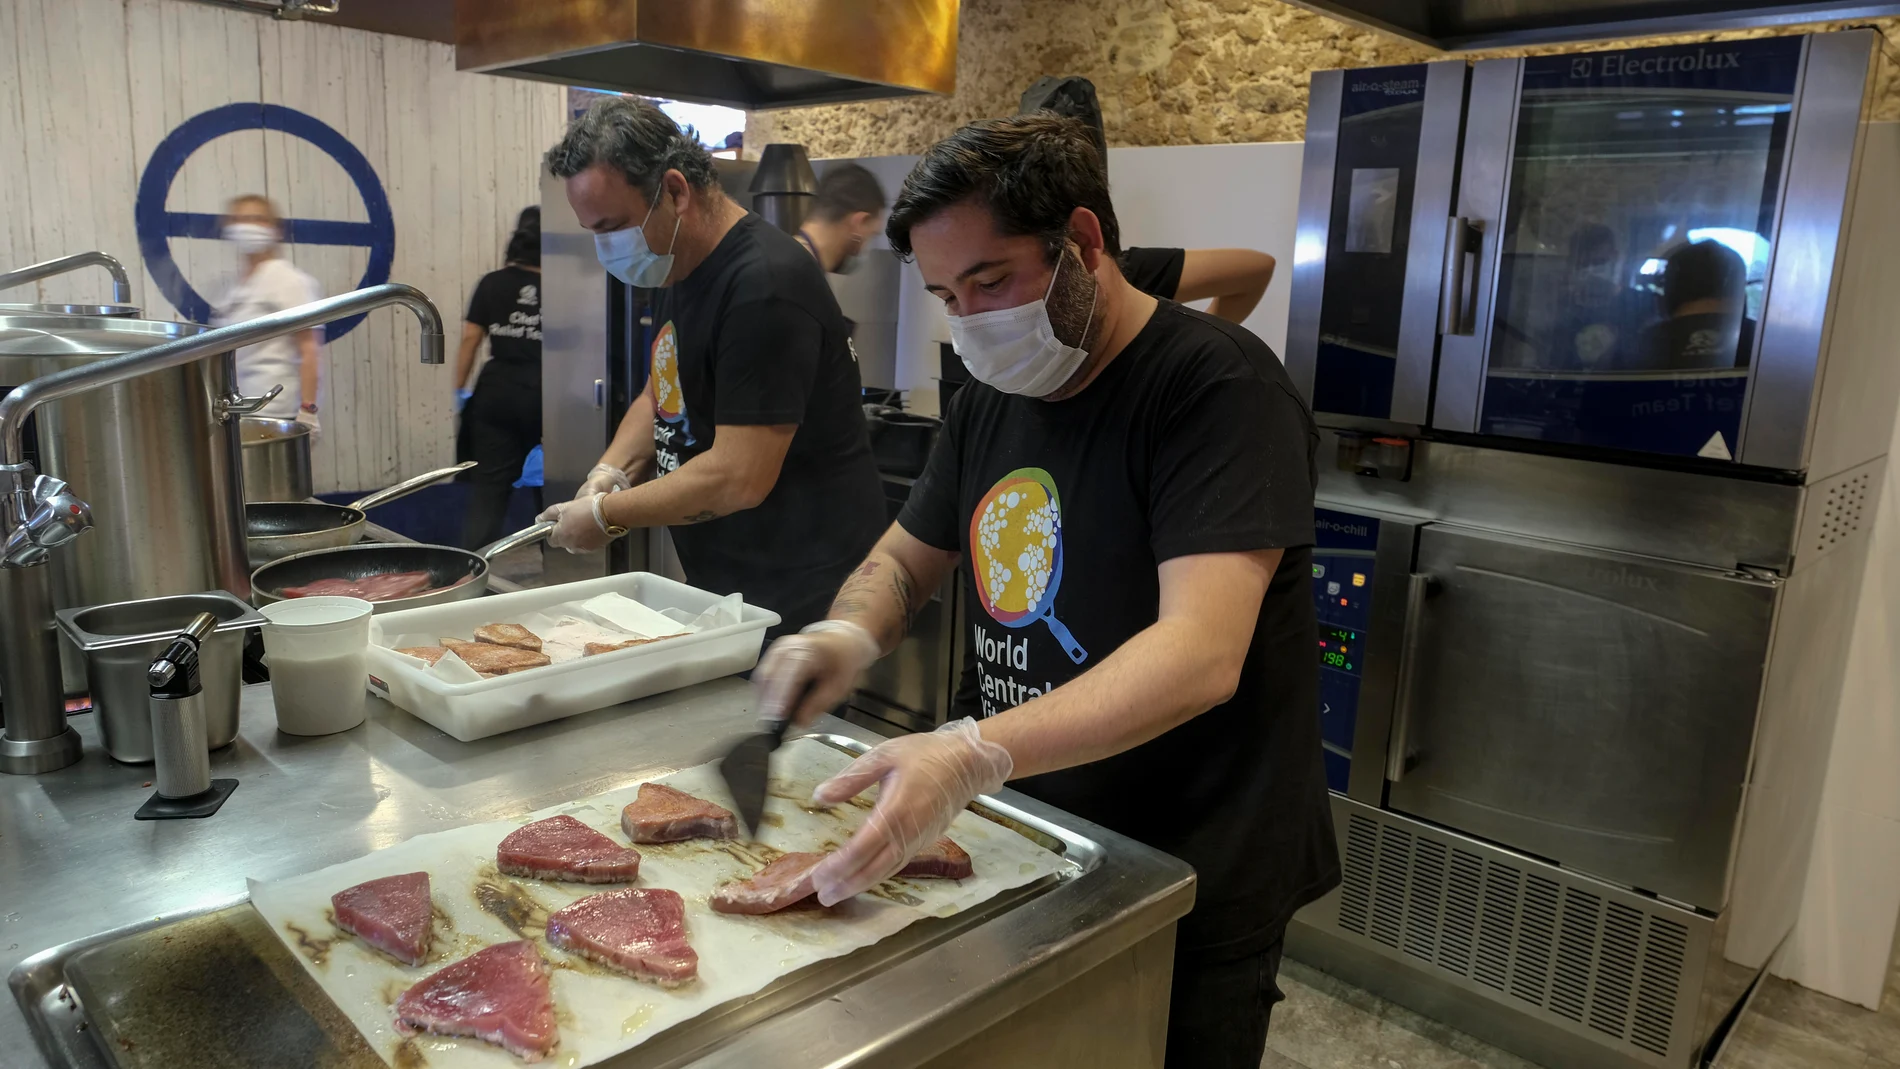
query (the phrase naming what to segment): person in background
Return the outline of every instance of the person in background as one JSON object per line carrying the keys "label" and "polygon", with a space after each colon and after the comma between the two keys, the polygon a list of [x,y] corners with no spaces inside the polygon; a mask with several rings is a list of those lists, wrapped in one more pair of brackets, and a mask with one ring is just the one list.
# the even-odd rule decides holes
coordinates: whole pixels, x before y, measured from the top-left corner
{"label": "person in background", "polygon": [[1746,263],[1738,253],[1717,241],[1707,240],[1680,246],[1668,255],[1662,275],[1660,303],[1666,319],[1645,329],[1643,342],[1644,370],[1692,370],[1749,366],[1756,325],[1746,314]]}
{"label": "person in background", "polygon": [[906,180],[886,228],[894,251],[915,261],[927,289],[945,302],[952,341],[976,380],[956,392],[926,465],[898,519],[840,589],[826,619],[774,644],[754,674],[761,717],[808,722],[848,695],[859,673],[901,643],[910,617],[960,567],[981,685],[942,729],[884,741],[813,792],[818,804],[839,804],[881,783],[867,821],[811,874],[820,903],[830,905],[876,885],[937,837],[968,802],[1005,784],[1188,861],[1198,872],[1196,903],[1177,929],[1167,1043],[1169,1069],[1258,1069],[1263,1054],[1285,926],[1295,911],[1338,884],[1339,866],[1321,757],[1316,624],[1310,584],[1318,430],[1278,358],[1254,333],[1204,313],[1138,292],[1118,271],[1118,226],[1103,162],[1073,119],[1037,114],[973,123],[928,150]]}
{"label": "person in background", "polygon": [[562,180],[580,225],[593,232],[601,265],[623,283],[654,290],[648,388],[629,408],[607,449],[573,500],[542,513],[557,524],[549,544],[575,552],[596,551],[631,528],[668,524],[688,582],[719,594],[734,592],[782,616],[776,634],[822,618],[838,585],[875,542],[886,521],[886,508],[866,429],[858,369],[849,349],[847,325],[820,267],[802,245],[725,196],[707,150],[649,101],[620,96],[594,104],[545,155],[549,172]]}
{"label": "person in background", "polygon": [[811,213],[798,232],[797,238],[829,273],[848,273],[853,269],[867,242],[876,233],[887,202],[882,188],[873,174],[861,165],[849,163],[832,166],[819,180]]}
{"label": "person in background", "polygon": [[[478,464],[460,477],[471,486],[462,534],[463,547],[475,549],[495,541],[501,534],[508,502],[527,456],[541,442],[540,208],[532,205],[522,211],[506,246],[503,267],[484,276],[477,284],[467,309],[456,366],[455,387],[461,412],[457,441],[457,461],[475,460]],[[482,338],[489,339],[489,358],[471,394],[467,386]]]}
{"label": "person in background", "polygon": [[[242,194],[228,203],[220,235],[236,249],[240,262],[236,276],[215,305],[212,322],[216,326],[242,322],[315,301],[323,295],[315,279],[289,262],[282,254],[283,227],[275,206],[261,194]],[[282,391],[254,414],[272,418],[293,418],[319,432],[319,397],[322,342],[320,328],[311,328],[241,348],[235,354],[239,392],[247,396],[262,396],[281,385]]]}
{"label": "person in background", "polygon": [[[1118,259],[1123,277],[1137,289],[1150,295],[1184,303],[1209,299],[1208,313],[1235,323],[1243,322],[1261,300],[1273,277],[1276,261],[1271,255],[1255,250],[1235,248],[1189,249],[1174,247],[1127,247]],[[1105,130],[1093,85],[1084,77],[1055,78],[1044,77],[1024,92],[1018,114],[1053,113],[1080,121],[1107,167]]]}

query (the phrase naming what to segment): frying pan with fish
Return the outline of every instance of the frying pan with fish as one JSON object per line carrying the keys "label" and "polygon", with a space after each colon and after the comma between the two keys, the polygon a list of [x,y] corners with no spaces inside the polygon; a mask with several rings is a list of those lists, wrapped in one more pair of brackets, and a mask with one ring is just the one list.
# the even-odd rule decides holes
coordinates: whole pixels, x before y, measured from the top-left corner
{"label": "frying pan with fish", "polygon": [[1053,616],[1054,603],[1062,578],[1063,562],[1061,506],[1053,478],[1041,468],[1018,468],[1002,478],[977,504],[971,517],[970,544],[979,601],[994,620],[1006,627],[1021,628],[1041,620],[1074,663],[1081,664],[1089,657],[1066,626]]}
{"label": "frying pan with fish", "polygon": [[408,543],[368,543],[313,551],[285,557],[258,568],[252,575],[252,601],[259,606],[283,600],[282,590],[326,579],[362,579],[378,575],[420,571],[429,573],[432,588],[416,595],[373,602],[375,614],[469,599],[486,593],[491,561],[499,554],[546,539],[554,525],[544,521],[474,551],[439,545]]}
{"label": "frying pan with fish", "polygon": [[311,501],[259,502],[246,504],[247,549],[250,562],[256,566],[290,555],[353,544],[361,537],[368,509],[401,498],[473,466],[478,462],[468,461],[420,475],[358,499],[345,506]]}

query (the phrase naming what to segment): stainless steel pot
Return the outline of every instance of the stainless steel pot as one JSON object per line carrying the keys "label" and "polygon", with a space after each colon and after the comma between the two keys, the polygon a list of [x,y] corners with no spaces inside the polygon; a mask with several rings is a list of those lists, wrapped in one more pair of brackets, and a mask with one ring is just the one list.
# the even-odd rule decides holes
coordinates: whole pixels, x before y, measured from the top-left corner
{"label": "stainless steel pot", "polygon": [[284,600],[281,590],[331,578],[359,579],[373,576],[414,571],[428,571],[434,588],[413,596],[373,602],[375,614],[475,598],[486,592],[492,560],[504,552],[544,540],[555,526],[544,521],[510,535],[475,551],[439,545],[412,543],[360,544],[299,554],[277,560],[258,569],[251,578],[252,602],[260,606]]}
{"label": "stainless steel pot", "polygon": [[94,708],[103,743],[111,757],[130,764],[154,761],[147,668],[178,632],[200,613],[209,612],[220,621],[215,631],[200,647],[200,663],[208,750],[230,744],[238,736],[244,631],[264,624],[264,617],[243,602],[221,591],[62,610],[55,615],[60,628],[86,656]]}
{"label": "stainless steel pot", "polygon": [[467,461],[417,476],[366,496],[344,506],[312,501],[255,502],[246,505],[247,544],[250,561],[254,568],[289,555],[350,545],[359,540],[367,521],[366,510],[413,493],[476,465],[477,461]]}
{"label": "stainless steel pot", "polygon": [[304,501],[313,495],[311,468],[311,432],[309,426],[295,420],[247,416],[240,420],[243,498],[248,503],[261,502]]}
{"label": "stainless steel pot", "polygon": [[41,315],[130,318],[139,316],[141,308],[128,304],[77,304],[55,303],[0,303],[0,316]]}

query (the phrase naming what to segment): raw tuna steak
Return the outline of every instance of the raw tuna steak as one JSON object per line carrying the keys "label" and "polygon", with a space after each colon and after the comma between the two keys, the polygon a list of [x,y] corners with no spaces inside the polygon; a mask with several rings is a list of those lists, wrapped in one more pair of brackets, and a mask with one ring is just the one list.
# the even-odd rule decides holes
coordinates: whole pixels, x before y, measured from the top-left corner
{"label": "raw tuna steak", "polygon": [[661,843],[697,838],[737,838],[736,818],[729,810],[663,784],[647,783],[641,785],[635,801],[624,807],[621,816],[621,828],[633,843]]}
{"label": "raw tuna steak", "polygon": [[332,906],[336,926],[377,950],[411,966],[421,964],[428,952],[432,931],[432,907],[429,878],[426,872],[414,872],[367,881],[332,895]]}
{"label": "raw tuna steak", "polygon": [[487,947],[432,974],[407,990],[395,1005],[397,1031],[410,1035],[424,1031],[447,1036],[469,1036],[499,1045],[526,1062],[539,1062],[559,1044],[548,968],[531,941],[520,940]]}
{"label": "raw tuna steak", "polygon": [[913,857],[897,875],[901,877],[923,878],[966,879],[974,873],[971,857],[960,847],[947,837],[940,837],[931,845]]}
{"label": "raw tuna steak", "polygon": [[510,623],[492,623],[476,628],[473,635],[475,641],[539,652],[542,648],[542,640],[523,625]]}
{"label": "raw tuna steak", "polygon": [[782,856],[764,867],[749,879],[726,884],[716,889],[710,897],[710,906],[717,912],[755,915],[776,912],[810,897],[814,893],[811,872],[827,855],[820,853],[791,853]]}
{"label": "raw tuna steak", "polygon": [[622,846],[571,816],[557,815],[524,826],[509,834],[497,847],[497,864],[502,873],[533,878],[591,883],[629,882],[637,877],[641,856],[637,851]]}
{"label": "raw tuna steak", "polygon": [[631,888],[594,894],[581,899],[549,916],[546,929],[550,944],[667,987],[678,986],[696,978],[698,957],[686,940],[684,902],[679,894],[669,889]]}
{"label": "raw tuna steak", "polygon": [[281,595],[286,598],[292,598],[323,595],[356,597],[373,602],[412,596],[430,590],[433,584],[430,573],[423,571],[388,573],[358,578],[334,578],[317,580],[301,586],[282,588]]}

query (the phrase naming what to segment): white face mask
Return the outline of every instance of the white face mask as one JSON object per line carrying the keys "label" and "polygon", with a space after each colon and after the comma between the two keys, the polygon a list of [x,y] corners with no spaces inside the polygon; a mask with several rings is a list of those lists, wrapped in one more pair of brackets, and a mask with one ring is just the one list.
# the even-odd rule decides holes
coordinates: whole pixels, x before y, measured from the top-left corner
{"label": "white face mask", "polygon": [[234,244],[240,252],[249,255],[271,250],[277,243],[277,235],[274,229],[263,224],[238,222],[225,225],[220,233],[223,239]]}
{"label": "white face mask", "polygon": [[[609,273],[623,282],[642,288],[657,288],[663,286],[672,269],[674,253],[657,254],[648,247],[643,228],[658,206],[657,201],[639,226],[594,235],[598,260]],[[676,248],[677,234],[682,217],[677,217],[669,249]]]}
{"label": "white face mask", "polygon": [[[1061,342],[1055,335],[1047,310],[1047,300],[1066,255],[1059,259],[1044,298],[1017,307],[948,318],[953,347],[973,377],[1003,392],[1033,397],[1047,396],[1066,384],[1087,357],[1087,350]],[[1096,296],[1091,295],[1090,312],[1080,338],[1086,341]]]}

